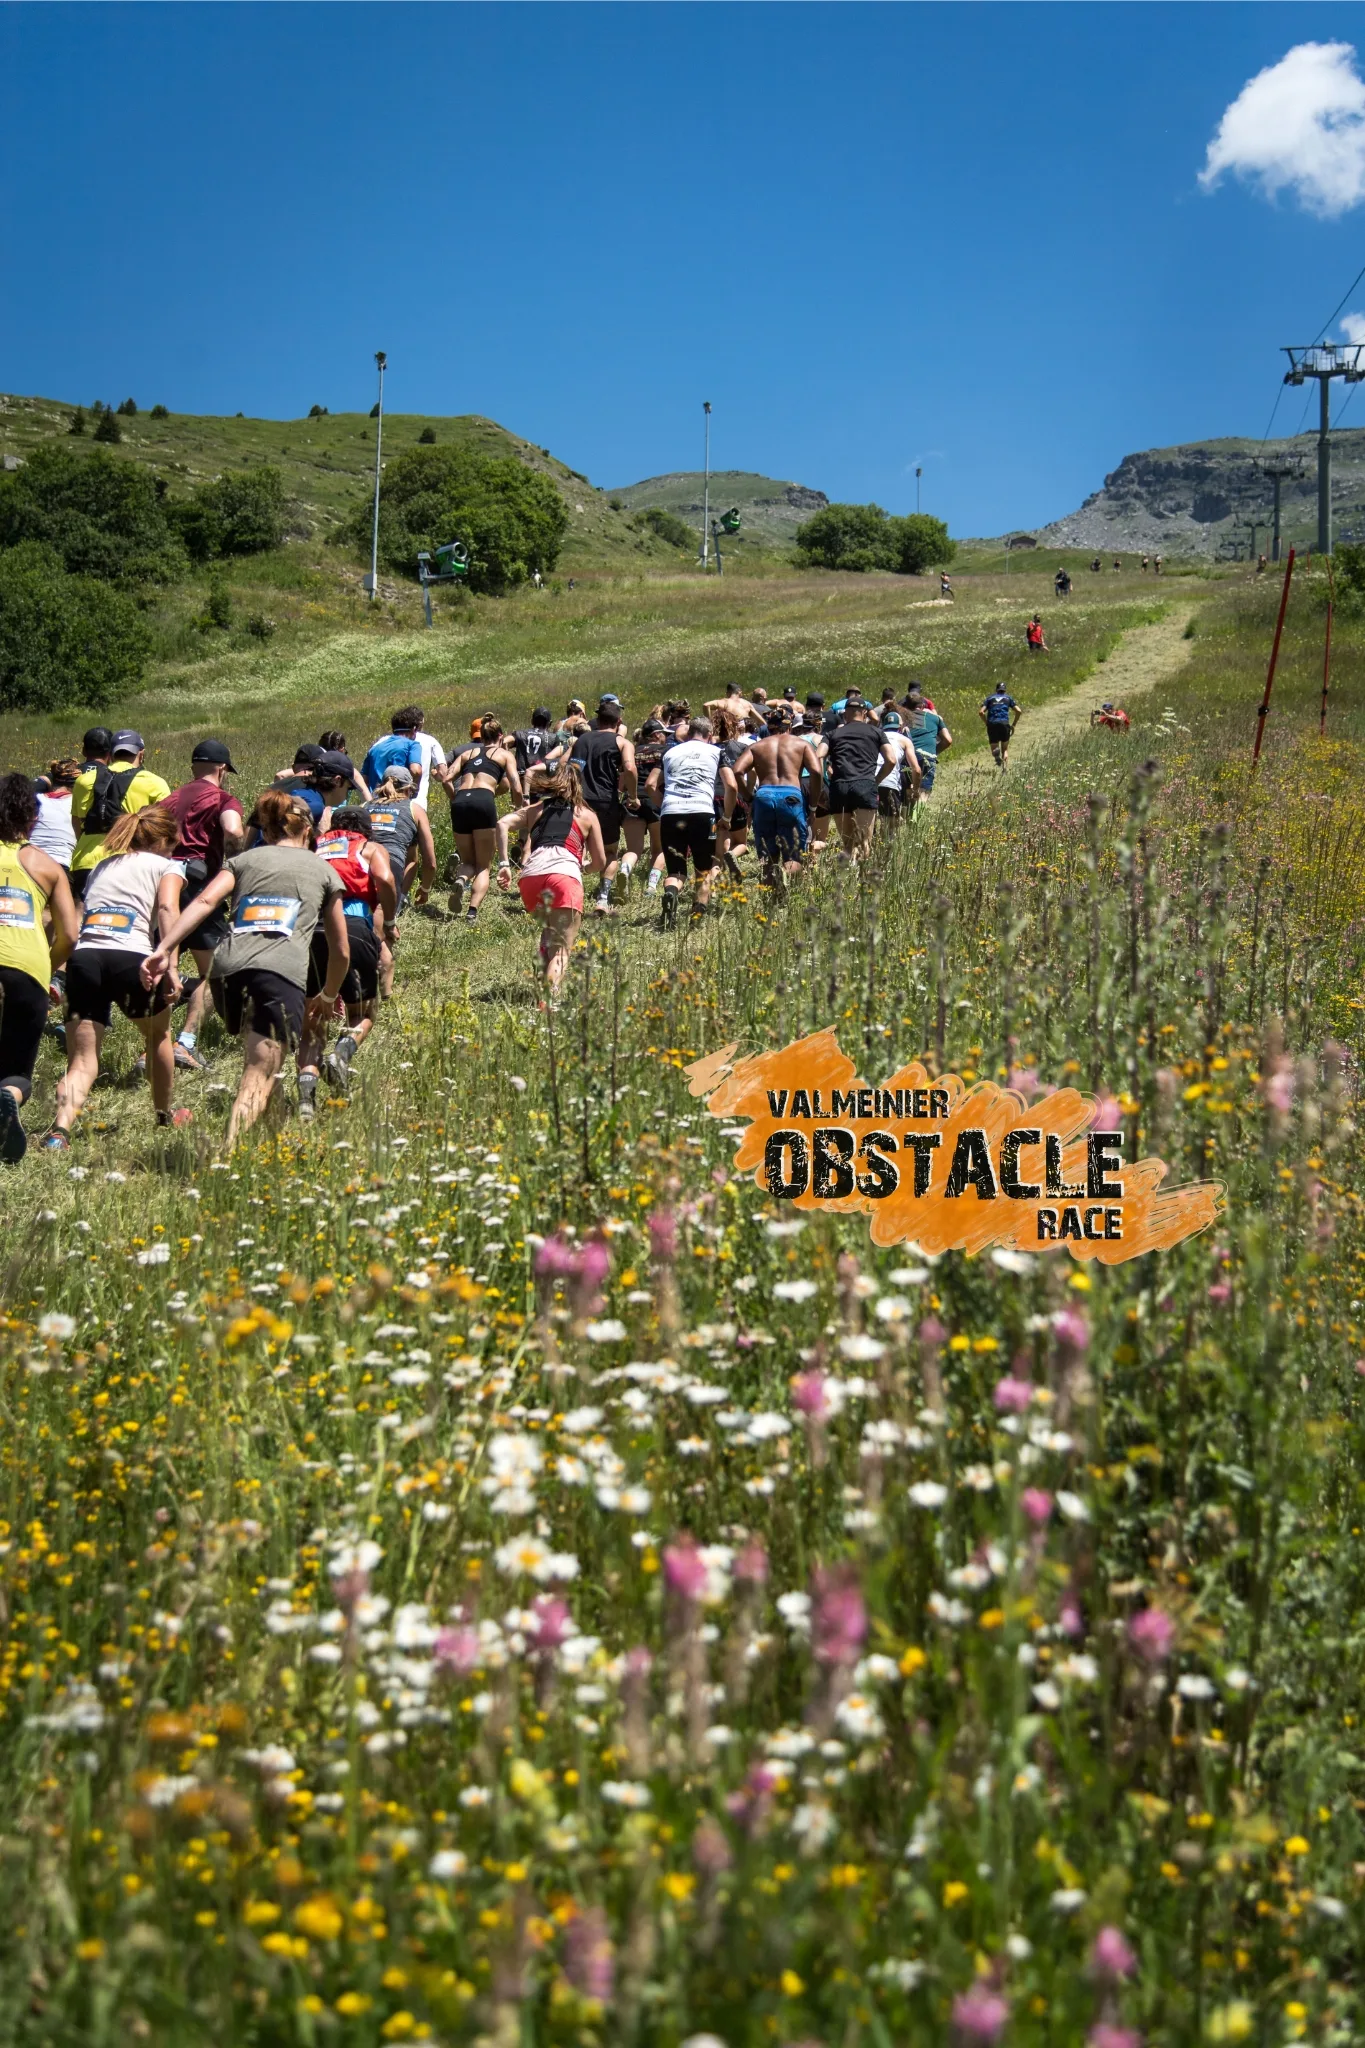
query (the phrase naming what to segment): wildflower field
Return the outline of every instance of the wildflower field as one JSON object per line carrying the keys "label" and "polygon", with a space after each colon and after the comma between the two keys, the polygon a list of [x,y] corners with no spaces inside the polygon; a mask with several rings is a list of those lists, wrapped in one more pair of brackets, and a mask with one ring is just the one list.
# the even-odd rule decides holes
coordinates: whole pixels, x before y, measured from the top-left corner
{"label": "wildflower field", "polygon": [[[155,1149],[122,1032],[70,1159],[33,1158],[0,1189],[7,1227],[0,1461],[0,2040],[22,2044],[640,2044],[640,2048],[893,2048],[909,2042],[1100,2048],[1365,2039],[1365,1618],[1365,1185],[1357,1127],[1365,958],[1360,625],[1341,621],[1327,738],[1318,738],[1322,615],[1309,577],[1295,596],[1264,761],[1249,765],[1276,592],[1237,581],[1200,586],[1189,663],[1134,704],[1132,733],[1065,735],[999,780],[950,756],[931,805],[861,870],[828,862],[779,902],[744,878],[702,928],[664,940],[636,913],[590,927],[559,1011],[534,1007],[527,919],[415,929],[353,1094],[304,1130],[282,1117],[225,1160],[214,1148],[232,1050],[192,1090],[198,1136]],[[683,1068],[731,1040],[754,1052],[831,1024],[870,1083],[912,1059],[1037,1096],[1065,1082],[1095,1093],[1138,1153],[1227,1190],[1214,1231],[1126,1265],[874,1249],[864,1222],[800,1217],[733,1170],[736,1136],[691,1096]],[[926,613],[893,626],[835,580],[845,653],[776,586],[752,680],[896,663]],[[963,705],[1000,670],[992,586],[950,623]],[[243,711],[262,773],[332,698]],[[497,706],[521,713],[545,672],[512,685],[512,651]],[[660,668],[644,651],[623,695],[651,701]]]}

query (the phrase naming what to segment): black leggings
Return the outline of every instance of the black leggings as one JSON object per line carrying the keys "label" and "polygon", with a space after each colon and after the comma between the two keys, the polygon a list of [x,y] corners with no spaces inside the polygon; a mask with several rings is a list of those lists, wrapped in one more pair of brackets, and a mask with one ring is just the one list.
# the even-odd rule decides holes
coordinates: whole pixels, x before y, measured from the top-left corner
{"label": "black leggings", "polygon": [[18,1089],[21,1102],[29,1100],[33,1071],[48,1016],[48,989],[24,970],[0,965],[0,1086]]}

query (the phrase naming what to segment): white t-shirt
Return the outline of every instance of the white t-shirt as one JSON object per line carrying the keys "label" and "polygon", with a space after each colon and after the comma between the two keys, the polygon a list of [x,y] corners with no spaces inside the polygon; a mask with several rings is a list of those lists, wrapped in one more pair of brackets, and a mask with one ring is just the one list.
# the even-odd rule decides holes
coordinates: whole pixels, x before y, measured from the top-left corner
{"label": "white t-shirt", "polygon": [[883,734],[883,746],[895,755],[895,766],[879,786],[897,791],[903,791],[902,767],[908,758],[907,748],[912,744],[903,733],[894,730]]}
{"label": "white t-shirt", "polygon": [[712,743],[704,740],[689,740],[673,745],[662,757],[664,793],[659,816],[713,815],[720,753]]}
{"label": "white t-shirt", "polygon": [[428,794],[433,765],[445,766],[447,759],[443,746],[433,735],[420,731],[413,736],[422,753],[422,767],[419,786],[411,801],[425,807],[428,802]]}
{"label": "white t-shirt", "polygon": [[69,788],[54,792],[45,792],[38,795],[39,816],[30,837],[30,844],[46,853],[64,868],[69,868],[76,841],[76,834],[72,818],[71,792]]}
{"label": "white t-shirt", "polygon": [[76,947],[131,952],[145,956],[154,950],[150,929],[160,882],[166,874],[184,875],[184,864],[144,851],[106,858],[94,869],[82,903],[83,921]]}

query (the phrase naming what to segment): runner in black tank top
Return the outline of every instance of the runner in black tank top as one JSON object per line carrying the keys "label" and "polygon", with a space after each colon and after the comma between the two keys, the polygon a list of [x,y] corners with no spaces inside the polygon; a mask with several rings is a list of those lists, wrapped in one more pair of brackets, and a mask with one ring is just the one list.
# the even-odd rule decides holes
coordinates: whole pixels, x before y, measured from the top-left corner
{"label": "runner in black tank top", "polygon": [[845,853],[851,858],[861,858],[869,848],[878,808],[878,785],[881,773],[895,767],[894,758],[878,727],[869,720],[862,695],[851,691],[846,699],[844,720],[828,736],[829,778],[829,809],[837,819]]}
{"label": "runner in black tank top", "polygon": [[[637,731],[634,741],[640,802],[638,816],[641,853],[647,834],[651,859],[645,893],[656,893],[663,879],[665,860],[662,848],[661,822],[658,807],[647,787],[650,776],[659,765],[670,738],[669,730],[661,718],[651,715]],[[634,821],[627,818],[627,841],[629,846]]]}

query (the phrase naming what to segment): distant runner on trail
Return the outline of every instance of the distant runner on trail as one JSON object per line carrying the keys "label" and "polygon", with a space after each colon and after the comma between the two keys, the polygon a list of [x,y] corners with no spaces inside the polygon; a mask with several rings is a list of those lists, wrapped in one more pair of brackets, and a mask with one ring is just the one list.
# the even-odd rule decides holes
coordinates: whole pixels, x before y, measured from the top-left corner
{"label": "distant runner on trail", "polygon": [[1026,626],[1026,643],[1030,653],[1049,652],[1040,615],[1035,613]]}
{"label": "distant runner on trail", "polygon": [[1090,723],[1093,728],[1097,726],[1118,731],[1129,731],[1131,721],[1125,709],[1106,701],[1099,709],[1091,712]]}
{"label": "distant runner on trail", "polygon": [[940,575],[940,600],[953,601],[955,595],[950,576],[944,570]]}
{"label": "distant runner on trail", "polygon": [[780,703],[769,708],[769,737],[755,742],[733,764],[737,783],[750,794],[754,840],[766,881],[779,883],[800,872],[801,858],[809,837],[801,779],[805,773],[817,784],[822,780],[822,768],[818,755],[805,735],[792,732],[790,710]]}
{"label": "distant runner on trail", "polygon": [[979,708],[979,715],[985,724],[988,741],[997,766],[1003,770],[1006,764],[1008,749],[1015,728],[1022,713],[1022,708],[1001,684],[997,686]]}

